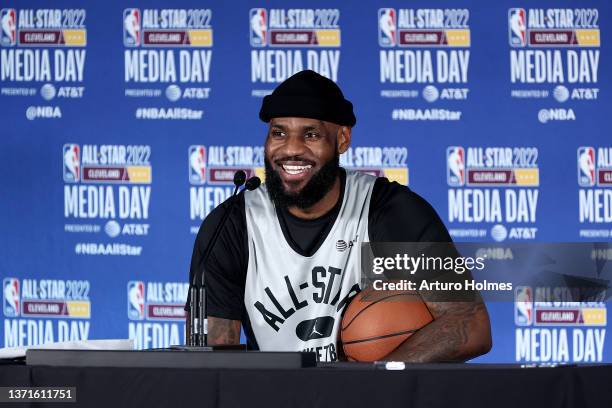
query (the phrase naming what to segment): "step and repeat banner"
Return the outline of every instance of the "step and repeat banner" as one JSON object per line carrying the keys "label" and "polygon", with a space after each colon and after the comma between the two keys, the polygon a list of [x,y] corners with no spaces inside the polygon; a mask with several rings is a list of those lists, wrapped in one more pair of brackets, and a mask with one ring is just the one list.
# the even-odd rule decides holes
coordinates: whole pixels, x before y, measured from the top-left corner
{"label": "step and repeat banner", "polygon": [[[0,206],[2,305],[0,332],[3,346],[33,345],[54,341],[131,337],[139,348],[163,347],[184,342],[184,311],[189,263],[196,233],[205,216],[232,193],[233,171],[244,169],[248,175],[263,175],[263,144],[267,128],[257,117],[262,98],[291,74],[310,68],[336,81],[355,106],[357,121],[352,148],[342,157],[342,166],[388,177],[410,187],[434,205],[456,242],[610,242],[612,231],[612,152],[610,74],[612,11],[607,1],[500,1],[484,6],[478,1],[345,1],[171,1],[97,2],[20,0],[0,3],[0,168],[2,183]],[[606,303],[585,305],[559,301],[544,319],[530,290],[516,290],[516,302],[489,302],[495,347],[481,362],[612,362],[612,346],[607,329]],[[598,319],[583,319],[590,306],[598,308]]]}

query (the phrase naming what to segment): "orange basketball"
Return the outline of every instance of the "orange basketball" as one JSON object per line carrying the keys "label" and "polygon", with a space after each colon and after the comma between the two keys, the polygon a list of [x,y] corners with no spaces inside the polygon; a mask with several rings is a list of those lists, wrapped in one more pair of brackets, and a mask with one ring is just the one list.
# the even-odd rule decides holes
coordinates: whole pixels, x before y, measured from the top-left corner
{"label": "orange basketball", "polygon": [[345,354],[349,360],[364,361],[375,361],[380,360],[397,348],[401,343],[421,328],[433,320],[428,308],[416,292],[402,291],[382,291],[367,289],[358,294],[349,304],[342,320],[341,337]]}

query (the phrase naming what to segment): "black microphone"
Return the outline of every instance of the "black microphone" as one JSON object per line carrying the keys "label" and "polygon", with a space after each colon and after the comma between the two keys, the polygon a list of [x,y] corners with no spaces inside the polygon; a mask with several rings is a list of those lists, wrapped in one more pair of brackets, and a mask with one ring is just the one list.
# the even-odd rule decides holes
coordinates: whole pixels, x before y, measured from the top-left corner
{"label": "black microphone", "polygon": [[246,178],[246,173],[242,170],[238,170],[234,175],[233,182],[235,186],[235,189],[233,195],[236,195],[239,188],[241,186],[246,183],[245,182]]}
{"label": "black microphone", "polygon": [[[194,274],[192,285],[190,289],[190,309],[191,314],[190,318],[191,332],[190,341],[192,346],[207,346],[207,324],[206,320],[207,316],[206,308],[205,279],[205,272],[204,267],[228,218],[232,210],[236,200],[232,201],[227,209],[224,202],[221,204],[225,210],[220,222],[217,225],[208,244],[206,251],[198,266],[199,274]],[[239,170],[234,175],[233,181],[235,186],[234,192],[232,198],[236,196],[239,187],[245,184],[246,174],[243,170]],[[256,177],[252,177],[247,182],[247,189],[252,190],[258,187],[261,183],[260,179]],[[198,283],[198,276],[201,278]]]}
{"label": "black microphone", "polygon": [[245,187],[246,189],[247,190],[251,191],[257,189],[261,184],[261,180],[259,177],[255,176],[250,178],[246,181]]}

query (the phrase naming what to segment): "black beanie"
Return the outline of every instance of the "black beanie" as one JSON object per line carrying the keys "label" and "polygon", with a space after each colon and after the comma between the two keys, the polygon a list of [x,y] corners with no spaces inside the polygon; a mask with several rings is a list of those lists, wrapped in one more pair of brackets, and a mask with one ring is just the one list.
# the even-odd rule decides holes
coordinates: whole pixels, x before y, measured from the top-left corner
{"label": "black beanie", "polygon": [[260,120],[267,122],[276,117],[297,117],[318,119],[344,126],[355,126],[356,118],[353,112],[353,106],[351,102],[345,99],[341,90],[333,81],[311,70],[304,70],[293,75],[280,84],[271,94],[264,97],[259,114]]}

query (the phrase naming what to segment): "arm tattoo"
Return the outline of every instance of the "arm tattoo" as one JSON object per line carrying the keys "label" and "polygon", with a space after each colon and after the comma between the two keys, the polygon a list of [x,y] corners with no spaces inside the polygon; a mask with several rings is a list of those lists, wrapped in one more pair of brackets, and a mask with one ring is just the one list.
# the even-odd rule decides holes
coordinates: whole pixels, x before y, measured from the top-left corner
{"label": "arm tattoo", "polygon": [[468,359],[487,352],[491,348],[490,331],[490,325],[485,305],[481,300],[470,302],[426,302],[434,320],[409,338],[387,357],[388,360],[398,360],[416,362],[464,361]]}
{"label": "arm tattoo", "polygon": [[208,333],[207,340],[209,345],[235,345],[240,343],[240,321],[218,318],[208,316]]}

